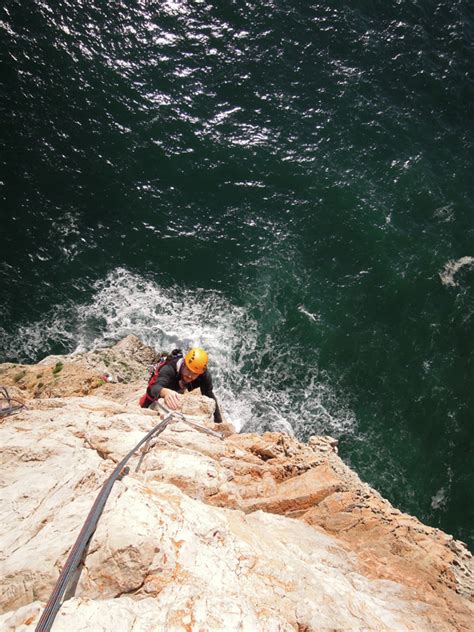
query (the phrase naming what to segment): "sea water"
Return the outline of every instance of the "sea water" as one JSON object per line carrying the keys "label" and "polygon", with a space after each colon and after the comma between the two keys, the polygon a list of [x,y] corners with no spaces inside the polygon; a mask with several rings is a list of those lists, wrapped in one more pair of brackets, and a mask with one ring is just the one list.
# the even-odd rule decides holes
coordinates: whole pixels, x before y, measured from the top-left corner
{"label": "sea water", "polygon": [[0,361],[34,362],[51,353],[69,353],[109,345],[131,332],[159,350],[198,344],[207,347],[217,394],[225,414],[243,431],[283,431],[304,440],[315,433],[338,437],[341,457],[397,507],[474,544],[473,397],[474,232],[473,228],[474,8],[468,0],[453,2],[318,2],[94,1],[9,0],[0,7],[1,106],[0,237]]}

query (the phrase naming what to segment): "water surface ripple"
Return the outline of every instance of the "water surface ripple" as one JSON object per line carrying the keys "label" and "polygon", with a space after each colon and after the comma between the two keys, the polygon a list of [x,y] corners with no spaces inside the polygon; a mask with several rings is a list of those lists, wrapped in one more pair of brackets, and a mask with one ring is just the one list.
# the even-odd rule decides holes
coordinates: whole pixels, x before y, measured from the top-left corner
{"label": "water surface ripple", "polygon": [[284,430],[304,439],[316,432],[339,437],[341,456],[394,504],[474,545],[473,398],[474,231],[472,222],[474,93],[474,8],[471,2],[359,2],[356,8],[338,3],[281,1],[233,3],[137,0],[102,3],[82,0],[7,0],[0,9],[1,214],[0,253],[0,360],[34,361],[49,353],[88,349],[134,332],[158,348],[199,342],[210,348],[218,392],[225,408],[244,430]]}

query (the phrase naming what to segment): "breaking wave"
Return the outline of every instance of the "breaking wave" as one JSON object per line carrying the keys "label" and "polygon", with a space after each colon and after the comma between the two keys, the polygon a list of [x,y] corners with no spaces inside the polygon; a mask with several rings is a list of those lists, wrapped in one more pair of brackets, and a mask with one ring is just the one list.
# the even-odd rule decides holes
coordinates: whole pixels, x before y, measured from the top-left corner
{"label": "breaking wave", "polygon": [[[154,278],[146,278],[123,268],[118,268],[92,286],[92,299],[82,305],[72,302],[56,306],[39,320],[2,335],[2,355],[23,362],[33,362],[52,352],[77,353],[110,345],[129,334],[134,334],[158,351],[200,344],[208,350],[216,393],[222,403],[224,414],[240,429],[257,432],[280,431],[303,436],[314,434],[330,434],[337,437],[355,431],[355,420],[352,411],[344,404],[342,395],[331,384],[329,378],[302,354],[297,354],[283,341],[273,341],[269,332],[262,332],[260,323],[249,315],[249,309],[232,304],[221,292],[177,287],[163,288]],[[269,367],[268,356],[276,350],[275,359]]]}
{"label": "breaking wave", "polygon": [[442,272],[439,274],[442,284],[446,286],[456,287],[459,286],[459,282],[455,280],[455,275],[464,267],[472,268],[474,265],[474,257],[470,256],[465,256],[455,260],[449,260],[446,264]]}

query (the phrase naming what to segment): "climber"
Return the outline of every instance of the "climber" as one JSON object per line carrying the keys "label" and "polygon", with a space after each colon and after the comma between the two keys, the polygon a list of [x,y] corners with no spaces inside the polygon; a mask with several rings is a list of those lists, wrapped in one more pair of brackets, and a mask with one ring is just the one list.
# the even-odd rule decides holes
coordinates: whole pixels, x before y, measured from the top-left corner
{"label": "climber", "polygon": [[177,393],[182,393],[186,390],[193,390],[200,387],[202,395],[212,398],[215,402],[214,423],[221,423],[222,419],[218,404],[214,394],[211,374],[207,368],[208,360],[208,355],[205,350],[199,347],[194,347],[183,357],[181,350],[176,349],[159,363],[149,381],[146,394],[140,400],[140,406],[147,408],[160,397],[164,399],[166,406],[172,410],[176,410],[180,405],[180,399]]}

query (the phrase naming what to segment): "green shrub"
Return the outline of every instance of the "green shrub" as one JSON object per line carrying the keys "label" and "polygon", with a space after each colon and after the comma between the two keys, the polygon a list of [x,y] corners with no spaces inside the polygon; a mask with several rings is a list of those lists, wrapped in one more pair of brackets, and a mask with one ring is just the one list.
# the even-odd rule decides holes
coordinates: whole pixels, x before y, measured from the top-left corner
{"label": "green shrub", "polygon": [[13,379],[15,383],[21,380],[26,374],[26,370],[23,370],[21,371],[15,375]]}
{"label": "green shrub", "polygon": [[57,375],[63,368],[63,363],[59,361],[56,364],[52,371],[53,375]]}

